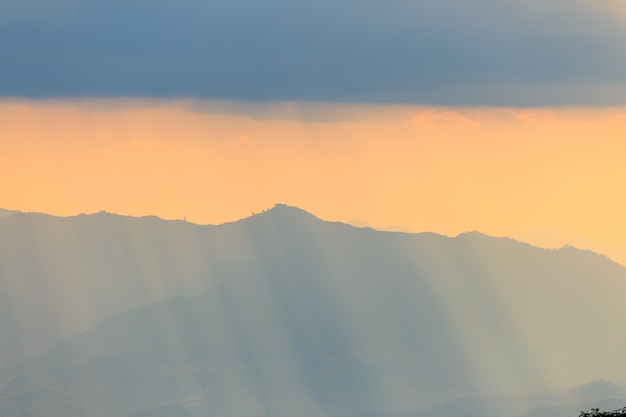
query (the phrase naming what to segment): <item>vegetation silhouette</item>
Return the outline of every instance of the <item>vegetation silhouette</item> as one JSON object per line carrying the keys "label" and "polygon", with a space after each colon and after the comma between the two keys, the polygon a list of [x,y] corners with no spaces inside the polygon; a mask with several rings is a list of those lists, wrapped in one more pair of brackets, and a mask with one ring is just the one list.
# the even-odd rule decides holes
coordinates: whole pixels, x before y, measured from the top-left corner
{"label": "vegetation silhouette", "polygon": [[589,412],[583,411],[580,412],[579,417],[622,417],[626,416],[626,407],[611,411],[600,411],[599,408],[592,408]]}

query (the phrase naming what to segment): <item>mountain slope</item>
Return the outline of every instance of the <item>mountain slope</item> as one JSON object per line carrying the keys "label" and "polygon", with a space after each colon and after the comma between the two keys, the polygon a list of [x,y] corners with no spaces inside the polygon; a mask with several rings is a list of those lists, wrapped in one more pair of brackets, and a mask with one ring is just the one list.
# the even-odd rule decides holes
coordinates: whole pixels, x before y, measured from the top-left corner
{"label": "mountain slope", "polygon": [[[469,233],[452,239],[432,234],[383,233],[320,220],[298,209],[278,205],[274,210],[237,222],[215,227],[200,227],[181,222],[122,218],[105,214],[69,219],[29,219],[33,232],[42,233],[35,221],[48,225],[53,233],[73,231],[74,247],[88,246],[83,253],[43,245],[47,242],[31,236],[21,249],[40,244],[35,257],[57,267],[77,262],[106,278],[94,265],[112,258],[108,272],[125,273],[126,285],[113,275],[100,290],[88,295],[103,306],[100,315],[113,317],[35,357],[0,371],[0,410],[25,415],[74,416],[95,415],[120,416],[161,414],[205,416],[322,415],[450,415],[463,410],[453,401],[496,395],[526,395],[543,390],[562,390],[597,379],[622,380],[626,375],[624,362],[626,314],[621,304],[626,288],[626,269],[601,256],[571,248],[544,250],[510,240]],[[161,295],[188,293],[117,314],[116,309],[150,301],[149,292],[129,291],[140,283],[153,285],[151,278],[160,283]],[[59,308],[53,302],[65,302],[68,314],[80,312],[87,301],[67,296],[49,300],[48,308]],[[3,329],[21,329],[15,307],[10,309]],[[496,416],[505,406],[494,401],[475,406],[477,410],[491,409]],[[125,247],[130,253],[126,264],[117,247],[130,237],[136,239]],[[129,300],[123,305],[106,305],[117,291]],[[50,287],[60,278],[51,273],[40,278]],[[518,415],[532,410],[523,400]],[[554,411],[558,401],[545,403]]]}
{"label": "mountain slope", "polygon": [[196,294],[212,285],[224,264],[248,262],[264,255],[267,239],[281,240],[282,236],[275,236],[295,222],[298,228],[314,228],[320,221],[302,210],[277,206],[274,210],[240,222],[218,226],[201,226],[181,221],[164,221],[155,217],[134,218],[102,213],[64,218],[32,213],[16,213],[0,220],[0,336],[0,363],[17,356],[41,351],[64,338],[88,329],[103,319],[131,308],[177,295]]}

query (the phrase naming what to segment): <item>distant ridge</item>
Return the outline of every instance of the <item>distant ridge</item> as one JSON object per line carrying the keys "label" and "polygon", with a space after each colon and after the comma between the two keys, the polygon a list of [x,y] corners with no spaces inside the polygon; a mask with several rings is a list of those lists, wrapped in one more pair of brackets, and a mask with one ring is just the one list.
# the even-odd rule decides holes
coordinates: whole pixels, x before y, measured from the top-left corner
{"label": "distant ridge", "polygon": [[[119,219],[174,223],[184,223],[190,226],[205,227],[212,227],[229,226],[237,224],[275,226],[282,225],[288,227],[289,224],[297,223],[320,224],[331,224],[347,226],[379,232],[394,232],[417,235],[431,235],[448,237],[435,232],[415,232],[408,228],[400,226],[393,226],[378,228],[360,220],[356,219],[346,222],[324,220],[301,208],[283,203],[275,203],[273,207],[257,212],[253,212],[250,216],[239,219],[218,224],[200,224],[181,219],[167,219],[154,215],[148,215],[136,216],[114,213],[103,210],[92,213],[83,213],[66,216],[59,216],[41,212],[25,212],[0,208],[0,219],[7,219],[18,214],[33,218],[70,219],[79,218],[84,219],[101,216],[111,219]],[[559,247],[544,247],[505,236],[493,236],[474,230],[460,233],[452,238],[464,240],[468,239],[487,240],[499,239],[533,247],[552,251],[556,250],[586,252],[606,259],[614,263],[620,264],[604,254],[596,252],[590,249],[582,249],[570,244],[565,244]]]}
{"label": "distant ridge", "polygon": [[[137,216],[115,213],[103,210],[91,213],[82,213],[64,216],[57,215],[41,212],[23,212],[15,210],[9,210],[0,208],[0,218],[6,218],[18,214],[25,214],[33,216],[45,216],[53,218],[57,218],[68,219],[80,217],[103,216],[108,216],[132,219],[154,219],[168,222],[173,221],[182,221],[199,226],[203,226],[204,224],[190,222],[183,218],[168,219],[154,215],[143,215]],[[301,218],[308,218],[312,220],[323,221],[311,213],[303,209],[282,203],[276,203],[273,207],[257,212],[253,212],[250,216],[231,221],[224,222],[218,225],[231,224],[249,220],[253,218],[264,217],[287,217],[292,219]],[[215,226],[212,223],[207,226]]]}
{"label": "distant ridge", "polygon": [[[290,224],[330,224],[346,226],[380,232],[393,232],[416,235],[432,235],[444,237],[449,237],[436,232],[416,232],[402,226],[393,226],[378,228],[358,219],[354,219],[348,222],[332,221],[321,219],[315,215],[301,208],[283,203],[275,203],[273,207],[257,212],[253,212],[250,216],[218,224],[203,224],[195,223],[182,219],[167,219],[154,215],[135,216],[115,213],[103,210],[91,213],[83,213],[66,216],[61,216],[40,212],[25,212],[0,208],[0,219],[6,219],[19,214],[28,217],[59,219],[89,218],[101,216],[111,219],[119,219],[174,223],[184,223],[190,226],[209,227],[231,226],[237,224],[275,226],[282,225],[286,227]],[[611,262],[622,265],[606,255],[589,249],[582,249],[570,244],[565,244],[559,247],[545,247],[506,236],[494,236],[475,230],[463,232],[448,238],[466,240],[497,240],[508,241],[541,249],[552,251],[560,250],[567,251],[584,252],[607,259]]]}
{"label": "distant ridge", "polygon": [[[467,398],[533,394],[545,390],[564,390],[596,380],[623,381],[626,376],[623,296],[626,292],[626,269],[592,252],[569,248],[547,250],[506,238],[495,238],[473,231],[452,238],[432,233],[387,233],[323,220],[299,208],[281,204],[239,221],[216,226],[201,226],[181,221],[165,221],[153,216],[140,218],[101,213],[68,217],[21,213],[0,220],[0,415],[44,415],[55,417],[157,415],[168,412],[198,416],[408,417],[464,415],[502,415],[520,417],[533,406],[520,399],[513,414],[507,400],[495,405],[487,400],[472,402]],[[592,401],[623,393],[607,384],[572,392],[571,396]],[[527,414],[536,417],[554,417],[559,409],[550,414]],[[71,398],[73,410],[59,408]],[[542,403],[552,408],[559,400]]]}
{"label": "distant ridge", "polygon": [[230,224],[240,221],[252,221],[253,219],[260,220],[264,220],[271,219],[283,221],[286,219],[293,220],[300,219],[302,220],[307,219],[310,221],[323,221],[304,209],[282,203],[276,203],[273,207],[254,213],[250,216],[237,221],[225,223]]}
{"label": "distant ridge", "polygon": [[352,219],[346,223],[355,227],[360,228],[367,228],[375,230],[388,232],[411,233],[415,233],[413,230],[407,227],[394,225],[391,226],[377,227],[359,219]]}
{"label": "distant ridge", "polygon": [[7,218],[16,214],[21,213],[21,212],[14,210],[8,210],[0,208],[0,218]]}

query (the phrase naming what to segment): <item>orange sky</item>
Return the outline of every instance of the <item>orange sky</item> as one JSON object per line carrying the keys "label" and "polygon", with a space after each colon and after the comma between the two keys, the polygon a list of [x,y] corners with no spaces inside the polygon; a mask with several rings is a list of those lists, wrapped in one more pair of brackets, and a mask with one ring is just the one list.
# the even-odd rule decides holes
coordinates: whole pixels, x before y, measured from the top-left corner
{"label": "orange sky", "polygon": [[106,211],[130,215],[157,215],[167,219],[178,218],[200,223],[219,223],[244,217],[280,202],[301,207],[324,219],[343,221],[358,219],[379,227],[398,225],[418,231],[431,231],[451,235],[474,229],[495,236],[510,236],[542,246],[560,246],[566,243],[599,251],[626,265],[626,194],[623,186],[626,175],[626,108],[580,109],[427,108],[423,107],[284,103],[266,104],[184,101],[99,100],[63,101],[4,101],[0,103],[0,207],[62,215]]}

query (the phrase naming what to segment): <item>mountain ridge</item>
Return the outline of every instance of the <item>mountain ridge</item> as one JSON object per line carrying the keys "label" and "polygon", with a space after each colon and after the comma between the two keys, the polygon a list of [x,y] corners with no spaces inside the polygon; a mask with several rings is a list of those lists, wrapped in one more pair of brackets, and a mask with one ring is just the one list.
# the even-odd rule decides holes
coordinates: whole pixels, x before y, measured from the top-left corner
{"label": "mountain ridge", "polygon": [[8,217],[15,214],[24,215],[44,216],[61,219],[70,219],[82,217],[103,216],[111,216],[132,219],[156,219],[167,222],[184,222],[199,226],[217,226],[235,223],[251,219],[264,214],[269,214],[276,215],[279,213],[292,215],[299,212],[302,216],[308,216],[320,220],[318,217],[303,209],[282,203],[276,203],[271,207],[258,212],[253,212],[250,216],[230,221],[223,222],[218,224],[209,224],[197,223],[178,218],[169,219],[152,214],[136,216],[111,212],[104,210],[88,213],[81,213],[69,215],[56,215],[48,213],[36,211],[29,211],[11,210],[0,208],[0,219]]}
{"label": "mountain ridge", "polygon": [[504,239],[546,250],[573,250],[592,253],[605,258],[616,264],[623,266],[620,262],[614,260],[605,254],[590,249],[582,248],[567,243],[559,247],[547,247],[520,240],[513,237],[492,235],[476,230],[470,230],[451,236],[432,231],[420,232],[401,230],[401,226],[393,226],[396,230],[388,230],[384,228],[379,228],[354,220],[364,224],[354,225],[349,222],[336,221],[322,219],[311,213],[301,208],[283,203],[276,203],[271,207],[257,212],[253,212],[250,216],[217,224],[205,224],[192,222],[185,219],[168,219],[154,215],[148,215],[134,216],[109,212],[104,210],[92,213],[83,213],[65,216],[54,215],[42,212],[25,212],[17,210],[9,210],[0,208],[0,221],[15,215],[40,216],[51,218],[62,219],[88,218],[94,216],[110,216],[114,218],[148,220],[187,224],[200,227],[212,227],[229,226],[243,222],[248,223],[261,220],[275,219],[285,215],[293,219],[297,218],[332,224],[339,224],[359,229],[371,230],[377,232],[416,235],[434,235],[452,239],[459,238],[463,239],[475,237],[485,237],[495,239]]}
{"label": "mountain ridge", "polygon": [[[0,220],[0,354],[0,410],[10,414],[12,406],[24,415],[83,416],[105,397],[111,406],[100,405],[95,415],[126,416],[167,409],[196,416],[288,416],[301,409],[308,416],[402,415],[407,409],[417,417],[420,407],[443,405],[436,415],[457,414],[464,398],[565,390],[594,380],[623,381],[626,374],[621,355],[626,349],[626,322],[621,295],[626,292],[625,267],[588,251],[569,248],[546,250],[508,238],[494,238],[474,231],[454,237],[428,233],[415,234],[380,232],[322,220],[302,210],[282,205],[243,220],[218,226],[203,226],[151,217],[133,218],[104,213],[66,218],[25,214]],[[80,391],[76,409],[66,409],[68,394]],[[595,394],[593,388],[570,394],[577,401]],[[497,405],[479,400],[475,410],[486,410]],[[533,411],[520,405],[519,414]]]}

